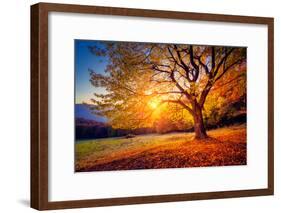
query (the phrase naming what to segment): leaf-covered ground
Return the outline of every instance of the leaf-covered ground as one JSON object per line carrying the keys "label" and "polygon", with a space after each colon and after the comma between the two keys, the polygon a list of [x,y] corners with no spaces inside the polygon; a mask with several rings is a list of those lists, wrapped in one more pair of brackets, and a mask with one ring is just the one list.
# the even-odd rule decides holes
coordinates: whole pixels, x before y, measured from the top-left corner
{"label": "leaf-covered ground", "polygon": [[173,168],[194,167],[220,166],[237,165],[246,165],[246,128],[244,125],[236,126],[208,131],[209,138],[204,140],[193,140],[194,133],[175,133],[160,135],[148,135],[138,136],[134,138],[127,139],[123,138],[116,138],[82,141],[76,144],[76,159],[75,168],[77,172],[86,171],[126,170],[139,169]]}

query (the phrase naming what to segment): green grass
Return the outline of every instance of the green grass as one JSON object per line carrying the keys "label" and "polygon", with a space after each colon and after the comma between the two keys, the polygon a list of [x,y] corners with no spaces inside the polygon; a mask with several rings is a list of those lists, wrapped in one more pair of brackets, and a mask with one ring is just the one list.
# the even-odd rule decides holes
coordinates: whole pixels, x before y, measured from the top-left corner
{"label": "green grass", "polygon": [[122,170],[127,169],[152,168],[165,168],[188,167],[209,166],[232,165],[242,165],[246,164],[246,126],[240,125],[208,131],[210,138],[198,141],[193,139],[195,133],[180,133],[158,134],[140,135],[133,138],[112,138],[78,141],[75,145],[75,165],[76,171]]}
{"label": "green grass", "polygon": [[134,149],[147,148],[152,146],[158,146],[165,145],[176,142],[188,141],[193,138],[193,133],[170,133],[168,134],[158,134],[140,135],[133,138],[128,138],[130,139],[120,137],[118,138],[95,139],[93,140],[83,140],[77,141],[75,149],[76,151],[76,161],[86,157],[89,155],[94,154],[98,158],[99,156],[108,155],[117,151],[124,150],[122,151]]}

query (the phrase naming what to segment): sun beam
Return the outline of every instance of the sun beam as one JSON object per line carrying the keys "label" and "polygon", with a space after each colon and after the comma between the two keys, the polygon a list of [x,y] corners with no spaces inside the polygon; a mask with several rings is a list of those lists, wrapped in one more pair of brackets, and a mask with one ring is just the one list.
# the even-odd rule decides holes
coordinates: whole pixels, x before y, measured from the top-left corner
{"label": "sun beam", "polygon": [[156,109],[158,107],[159,103],[159,102],[155,100],[151,100],[148,104],[151,109]]}

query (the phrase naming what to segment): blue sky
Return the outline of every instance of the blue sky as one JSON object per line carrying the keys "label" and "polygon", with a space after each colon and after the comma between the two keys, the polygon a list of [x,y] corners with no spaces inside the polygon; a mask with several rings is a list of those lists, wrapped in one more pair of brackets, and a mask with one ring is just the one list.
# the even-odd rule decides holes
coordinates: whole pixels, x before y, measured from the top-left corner
{"label": "blue sky", "polygon": [[89,46],[103,47],[103,42],[99,41],[81,40],[75,40],[75,97],[75,102],[76,104],[85,102],[90,103],[90,99],[93,98],[93,92],[99,93],[105,90],[102,88],[97,88],[91,85],[90,81],[90,74],[89,69],[91,69],[98,73],[103,74],[108,62],[107,57],[101,56],[97,56],[91,53],[89,49]]}

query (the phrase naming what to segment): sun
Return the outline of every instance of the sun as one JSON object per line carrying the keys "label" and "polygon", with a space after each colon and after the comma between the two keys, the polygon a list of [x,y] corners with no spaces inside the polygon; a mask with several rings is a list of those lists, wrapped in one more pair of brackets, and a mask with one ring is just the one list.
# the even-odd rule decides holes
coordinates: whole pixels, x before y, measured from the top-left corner
{"label": "sun", "polygon": [[151,109],[156,109],[158,107],[159,103],[159,102],[155,100],[151,100],[148,104]]}

